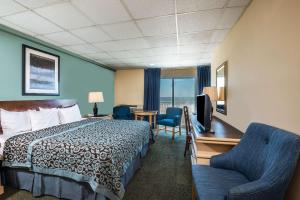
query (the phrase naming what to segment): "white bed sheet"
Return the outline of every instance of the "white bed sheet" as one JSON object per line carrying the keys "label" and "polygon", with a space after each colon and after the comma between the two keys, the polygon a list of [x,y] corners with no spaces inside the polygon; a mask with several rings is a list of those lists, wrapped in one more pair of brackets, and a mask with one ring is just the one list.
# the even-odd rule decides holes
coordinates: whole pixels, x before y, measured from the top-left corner
{"label": "white bed sheet", "polygon": [[[6,141],[10,138],[16,135],[23,134],[23,133],[32,132],[30,131],[26,131],[22,132],[15,133],[5,134],[1,134],[0,137],[0,157],[4,156],[3,155],[4,146]],[[81,120],[85,120],[87,118],[81,118]]]}

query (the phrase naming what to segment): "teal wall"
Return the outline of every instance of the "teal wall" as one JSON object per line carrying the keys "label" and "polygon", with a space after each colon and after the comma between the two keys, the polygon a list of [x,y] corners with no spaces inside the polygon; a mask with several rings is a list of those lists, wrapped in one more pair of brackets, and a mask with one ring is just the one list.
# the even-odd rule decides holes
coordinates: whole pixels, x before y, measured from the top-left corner
{"label": "teal wall", "polygon": [[[55,50],[46,46],[4,31],[0,30],[0,100],[18,100],[51,99],[57,98],[62,99],[76,99],[80,107],[82,114],[92,113],[92,105],[88,103],[88,91],[102,91],[104,96],[104,103],[99,103],[98,105],[100,113],[111,113],[114,102],[114,71],[103,68],[97,65],[61,51]],[[60,96],[22,96],[22,43],[60,56]]]}

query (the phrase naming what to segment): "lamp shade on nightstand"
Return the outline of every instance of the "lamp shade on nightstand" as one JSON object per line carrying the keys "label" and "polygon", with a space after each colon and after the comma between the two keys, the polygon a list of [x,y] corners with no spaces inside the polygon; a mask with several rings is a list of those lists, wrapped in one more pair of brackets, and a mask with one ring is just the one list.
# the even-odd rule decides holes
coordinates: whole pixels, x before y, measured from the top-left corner
{"label": "lamp shade on nightstand", "polygon": [[203,89],[203,93],[208,95],[209,96],[211,101],[217,101],[218,99],[217,88],[214,86],[210,86],[212,87],[204,87]]}
{"label": "lamp shade on nightstand", "polygon": [[98,110],[97,103],[100,102],[104,102],[103,93],[104,92],[89,92],[88,99],[89,103],[94,103],[93,114],[94,112],[94,116],[95,118],[98,114]]}
{"label": "lamp shade on nightstand", "polygon": [[93,103],[104,102],[103,93],[104,92],[89,92],[89,94],[88,99],[89,103]]}

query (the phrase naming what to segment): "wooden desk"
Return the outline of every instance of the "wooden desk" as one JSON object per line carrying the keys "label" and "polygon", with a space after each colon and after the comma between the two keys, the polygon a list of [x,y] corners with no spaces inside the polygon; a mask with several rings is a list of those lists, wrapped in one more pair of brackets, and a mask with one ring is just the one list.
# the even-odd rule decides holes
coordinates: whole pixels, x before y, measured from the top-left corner
{"label": "wooden desk", "polygon": [[159,111],[136,111],[134,112],[135,118],[135,120],[138,120],[139,117],[141,121],[142,120],[143,120],[144,117],[147,116],[149,117],[149,121],[151,128],[152,126],[152,118],[154,123],[154,128],[156,128],[156,116],[158,112]]}
{"label": "wooden desk", "polygon": [[216,117],[213,117],[211,128],[216,132],[214,133],[206,133],[202,132],[199,128],[199,123],[196,115],[192,115],[191,120],[193,129],[192,138],[191,148],[192,152],[191,158],[192,164],[198,164],[209,165],[210,159],[212,156],[220,154],[229,151],[233,147],[238,144],[243,134],[243,133],[238,130],[225,122]]}

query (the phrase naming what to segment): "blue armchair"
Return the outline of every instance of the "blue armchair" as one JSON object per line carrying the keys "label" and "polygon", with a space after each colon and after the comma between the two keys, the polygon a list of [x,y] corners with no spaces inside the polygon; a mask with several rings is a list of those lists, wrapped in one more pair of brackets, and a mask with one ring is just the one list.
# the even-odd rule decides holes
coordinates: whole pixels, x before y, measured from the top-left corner
{"label": "blue armchair", "polygon": [[132,113],[130,111],[130,107],[125,105],[121,105],[119,106],[115,106],[113,109],[113,117],[114,119],[127,120],[132,120],[133,118]]}
{"label": "blue armchair", "polygon": [[[167,131],[167,127],[172,127],[172,142],[174,142],[175,133],[179,133],[181,136],[181,127],[182,109],[180,108],[172,107],[168,107],[166,111],[166,114],[161,114],[157,116],[157,135],[159,132],[159,130],[164,130]],[[158,125],[162,125],[166,127],[164,129],[160,129]],[[179,131],[175,132],[175,127],[179,126]]]}
{"label": "blue armchair", "polygon": [[295,134],[270,126],[256,123],[252,123],[248,128],[240,143],[230,151],[224,154],[213,156],[210,161],[210,166],[192,165],[192,171],[195,195],[198,200],[262,200],[283,200],[287,188],[292,178],[298,159],[300,147],[300,137]]}

